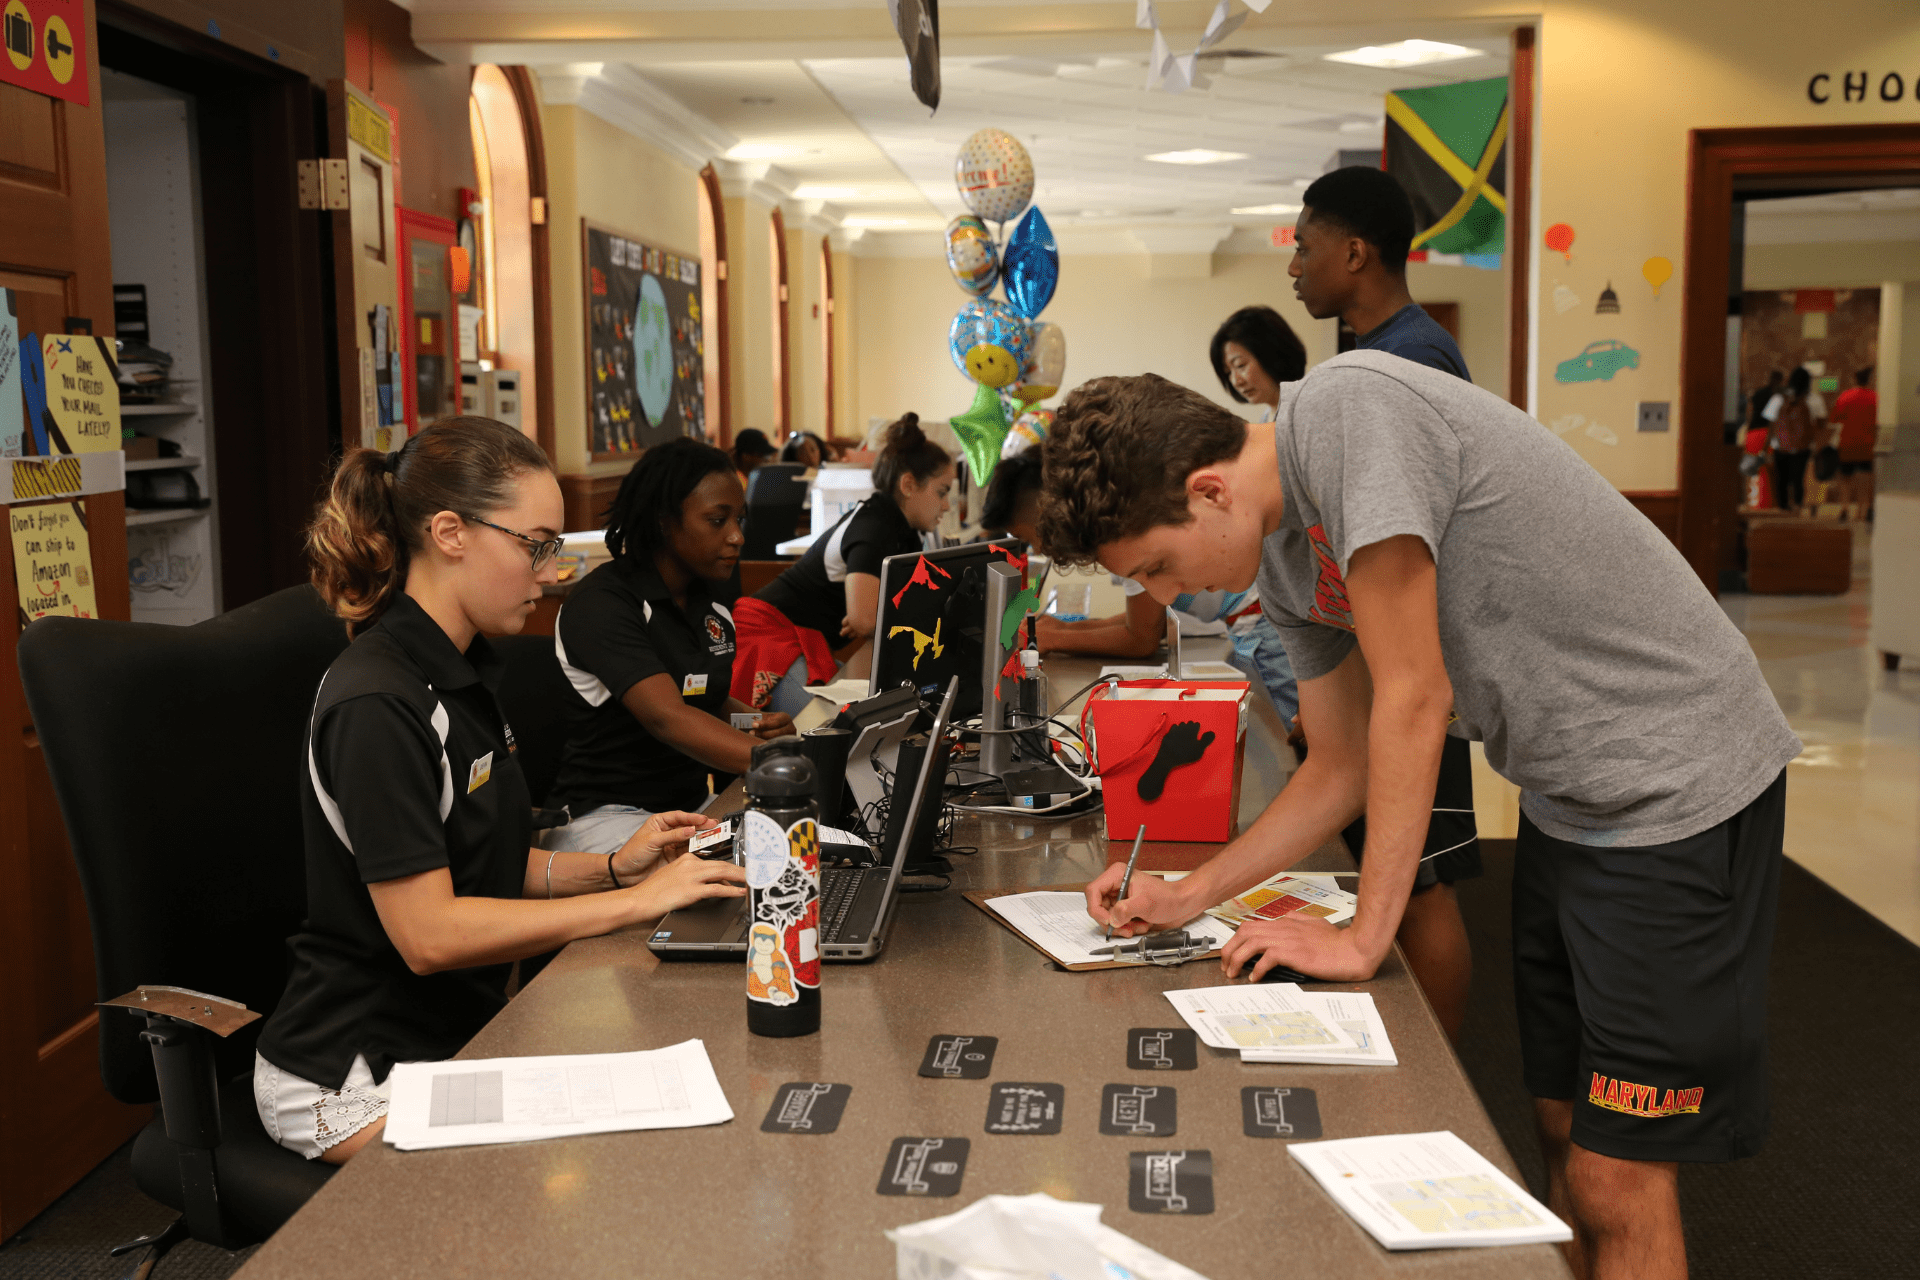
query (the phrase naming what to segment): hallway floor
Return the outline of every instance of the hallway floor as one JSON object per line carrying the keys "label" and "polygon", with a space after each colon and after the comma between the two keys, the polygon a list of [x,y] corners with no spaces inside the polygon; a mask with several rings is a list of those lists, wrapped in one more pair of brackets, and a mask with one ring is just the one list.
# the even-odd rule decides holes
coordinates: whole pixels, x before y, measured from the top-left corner
{"label": "hallway floor", "polygon": [[1751,641],[1767,680],[1806,749],[1790,766],[1784,852],[1839,892],[1913,942],[1920,943],[1920,670],[1883,671],[1879,655],[1868,646],[1869,604],[1863,546],[1851,591],[1843,597],[1725,596],[1721,605]]}
{"label": "hallway floor", "polygon": [[[1920,672],[1910,660],[1902,671],[1886,672],[1868,643],[1870,570],[1867,526],[1856,525],[1854,579],[1845,596],[1722,596],[1720,604],[1753,645],[1763,673],[1805,750],[1789,767],[1785,854],[1856,904],[1915,943],[1920,943]],[[1518,790],[1492,772],[1475,743],[1475,808],[1482,837],[1511,839],[1517,830]]]}

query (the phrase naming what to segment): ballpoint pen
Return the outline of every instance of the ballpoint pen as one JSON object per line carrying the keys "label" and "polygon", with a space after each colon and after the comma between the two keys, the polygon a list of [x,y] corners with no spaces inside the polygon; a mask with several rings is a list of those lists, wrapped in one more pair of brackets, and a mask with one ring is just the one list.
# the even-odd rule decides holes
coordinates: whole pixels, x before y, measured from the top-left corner
{"label": "ballpoint pen", "polygon": [[[1126,865],[1116,898],[1116,903],[1126,898],[1144,838],[1145,829],[1144,823],[1138,828],[1132,850]],[[1105,940],[1110,943],[1113,927],[1110,917],[1105,936]]]}

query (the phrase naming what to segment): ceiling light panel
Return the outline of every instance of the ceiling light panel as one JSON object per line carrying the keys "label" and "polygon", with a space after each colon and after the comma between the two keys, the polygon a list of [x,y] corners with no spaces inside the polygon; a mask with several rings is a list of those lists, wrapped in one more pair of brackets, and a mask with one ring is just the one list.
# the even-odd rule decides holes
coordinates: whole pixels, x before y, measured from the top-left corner
{"label": "ceiling light panel", "polygon": [[1189,166],[1208,165],[1249,159],[1248,153],[1215,150],[1202,148],[1167,151],[1145,155],[1143,159],[1157,163]]}
{"label": "ceiling light panel", "polygon": [[1416,39],[1407,39],[1392,44],[1363,47],[1324,55],[1325,60],[1379,69],[1396,69],[1421,66],[1481,56],[1481,51],[1460,45]]}

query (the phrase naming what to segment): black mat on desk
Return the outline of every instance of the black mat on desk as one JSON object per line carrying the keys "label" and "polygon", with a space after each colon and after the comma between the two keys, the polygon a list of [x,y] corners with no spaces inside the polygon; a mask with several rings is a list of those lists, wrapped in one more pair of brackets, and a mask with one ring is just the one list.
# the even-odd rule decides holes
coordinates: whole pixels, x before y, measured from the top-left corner
{"label": "black mat on desk", "polygon": [[[1680,1186],[1692,1280],[1791,1280],[1911,1274],[1920,1251],[1914,1168],[1920,1140],[1920,949],[1789,860],[1784,868],[1771,988],[1770,1062],[1773,1100],[1771,1136],[1761,1157],[1733,1164],[1684,1166]],[[1482,840],[1486,875],[1460,885],[1460,898],[1477,966],[1459,1054],[1494,1121],[1536,1193],[1544,1195],[1544,1172],[1533,1134],[1531,1102],[1521,1083],[1510,957],[1513,841]]]}

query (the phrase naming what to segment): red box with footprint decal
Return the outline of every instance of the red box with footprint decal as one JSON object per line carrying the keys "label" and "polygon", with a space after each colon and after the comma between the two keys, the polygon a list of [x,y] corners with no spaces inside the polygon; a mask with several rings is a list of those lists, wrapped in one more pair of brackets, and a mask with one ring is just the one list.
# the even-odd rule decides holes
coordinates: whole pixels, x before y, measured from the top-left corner
{"label": "red box with footprint decal", "polygon": [[1096,691],[1087,709],[1097,769],[1102,783],[1109,839],[1130,842],[1143,822],[1150,841],[1227,842],[1236,834],[1250,688],[1245,682],[1150,680],[1127,681]]}

